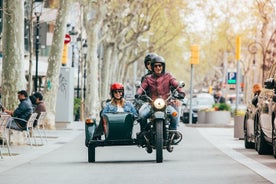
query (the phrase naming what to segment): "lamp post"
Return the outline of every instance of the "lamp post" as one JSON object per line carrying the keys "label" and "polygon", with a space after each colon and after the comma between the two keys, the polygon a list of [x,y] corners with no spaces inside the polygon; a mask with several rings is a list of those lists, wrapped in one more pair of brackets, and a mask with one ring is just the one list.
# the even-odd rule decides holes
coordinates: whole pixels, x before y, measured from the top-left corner
{"label": "lamp post", "polygon": [[38,63],[39,47],[39,20],[42,13],[43,4],[43,0],[35,0],[34,5],[34,11],[36,18],[36,47],[35,46],[36,50],[35,49],[36,57],[36,66],[35,81],[34,90],[37,91],[38,84],[37,86],[38,78]]}
{"label": "lamp post", "polygon": [[77,87],[77,98],[80,98],[80,92],[79,94],[80,86],[80,70],[81,56],[81,51],[82,47],[81,49],[82,45],[81,46],[82,42],[81,44],[82,40],[81,35],[80,33],[77,39],[78,48],[80,52],[79,53],[79,57],[78,68],[78,72]]}
{"label": "lamp post", "polygon": [[75,45],[75,35],[79,34],[78,33],[75,29],[74,25],[70,31],[69,30],[69,35],[71,35],[73,39],[71,40],[73,40],[72,45],[72,65],[71,65],[73,69],[74,67],[75,53],[74,47]]}
{"label": "lamp post", "polygon": [[[264,66],[265,59],[264,50],[265,52],[263,45],[260,43],[256,41],[254,42],[253,42],[248,45],[248,49],[249,53],[253,55],[253,67],[255,67],[256,63],[256,55],[258,51],[258,45],[261,49],[262,56],[263,62],[262,60],[263,64],[263,68]],[[264,79],[264,67],[262,70],[262,83]],[[254,78],[256,75],[254,72],[254,74]],[[254,82],[256,82],[255,79],[254,80]]]}
{"label": "lamp post", "polygon": [[86,60],[88,47],[87,43],[87,39],[86,38],[83,45],[82,45],[84,62],[84,87],[83,92],[84,96],[83,96],[85,100],[86,94],[86,62],[87,64]]}

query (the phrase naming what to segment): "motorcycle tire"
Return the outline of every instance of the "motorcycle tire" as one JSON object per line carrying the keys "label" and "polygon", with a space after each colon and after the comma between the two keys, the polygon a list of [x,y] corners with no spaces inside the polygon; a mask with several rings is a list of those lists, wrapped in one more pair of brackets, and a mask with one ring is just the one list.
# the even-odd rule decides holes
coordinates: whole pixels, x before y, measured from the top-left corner
{"label": "motorcycle tire", "polygon": [[162,163],[163,161],[163,121],[161,120],[157,120],[155,124],[156,130],[156,162],[158,163]]}

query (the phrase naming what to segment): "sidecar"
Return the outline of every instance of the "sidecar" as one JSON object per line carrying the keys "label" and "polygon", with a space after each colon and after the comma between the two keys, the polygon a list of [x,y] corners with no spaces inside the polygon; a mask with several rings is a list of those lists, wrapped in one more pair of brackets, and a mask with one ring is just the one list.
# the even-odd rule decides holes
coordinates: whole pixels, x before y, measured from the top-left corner
{"label": "sidecar", "polygon": [[95,162],[96,148],[96,147],[111,146],[137,145],[137,143],[136,139],[133,139],[132,136],[134,121],[134,117],[132,114],[128,113],[109,113],[105,115],[104,115],[103,119],[105,123],[105,131],[104,135],[105,139],[103,140],[100,139],[94,135],[99,125],[97,125],[95,120],[91,120],[91,119],[86,120],[85,129],[85,136],[86,140],[85,141],[86,145],[88,148],[88,162]]}

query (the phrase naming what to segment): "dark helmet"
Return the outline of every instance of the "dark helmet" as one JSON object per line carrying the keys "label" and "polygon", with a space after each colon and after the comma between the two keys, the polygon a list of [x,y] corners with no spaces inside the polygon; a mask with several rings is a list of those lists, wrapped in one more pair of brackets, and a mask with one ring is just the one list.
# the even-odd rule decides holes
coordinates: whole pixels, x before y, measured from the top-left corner
{"label": "dark helmet", "polygon": [[122,97],[124,97],[124,88],[123,84],[119,83],[113,83],[110,87],[110,94],[113,99],[114,97],[114,91],[118,90],[122,90]]}
{"label": "dark helmet", "polygon": [[158,55],[155,53],[149,53],[145,56],[144,63],[145,66],[148,70],[147,65],[147,63],[152,61],[152,58]]}
{"label": "dark helmet", "polygon": [[153,72],[154,64],[157,63],[161,63],[163,66],[162,74],[163,73],[165,72],[165,68],[166,64],[165,65],[165,60],[162,56],[158,56],[158,55],[154,57],[153,57],[151,61],[151,67]]}

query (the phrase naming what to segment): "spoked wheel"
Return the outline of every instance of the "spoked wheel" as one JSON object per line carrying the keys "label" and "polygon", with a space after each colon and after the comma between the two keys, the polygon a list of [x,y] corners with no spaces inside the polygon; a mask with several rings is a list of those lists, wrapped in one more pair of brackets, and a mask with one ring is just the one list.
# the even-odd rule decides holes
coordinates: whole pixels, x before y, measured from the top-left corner
{"label": "spoked wheel", "polygon": [[156,125],[155,123],[156,127],[156,162],[159,163],[163,162],[163,122],[161,120],[157,120]]}
{"label": "spoked wheel", "polygon": [[248,141],[249,139],[247,132],[248,132],[247,129],[248,114],[246,114],[244,118],[244,142],[245,148],[250,149],[250,148],[254,148],[255,144],[251,142]]}

